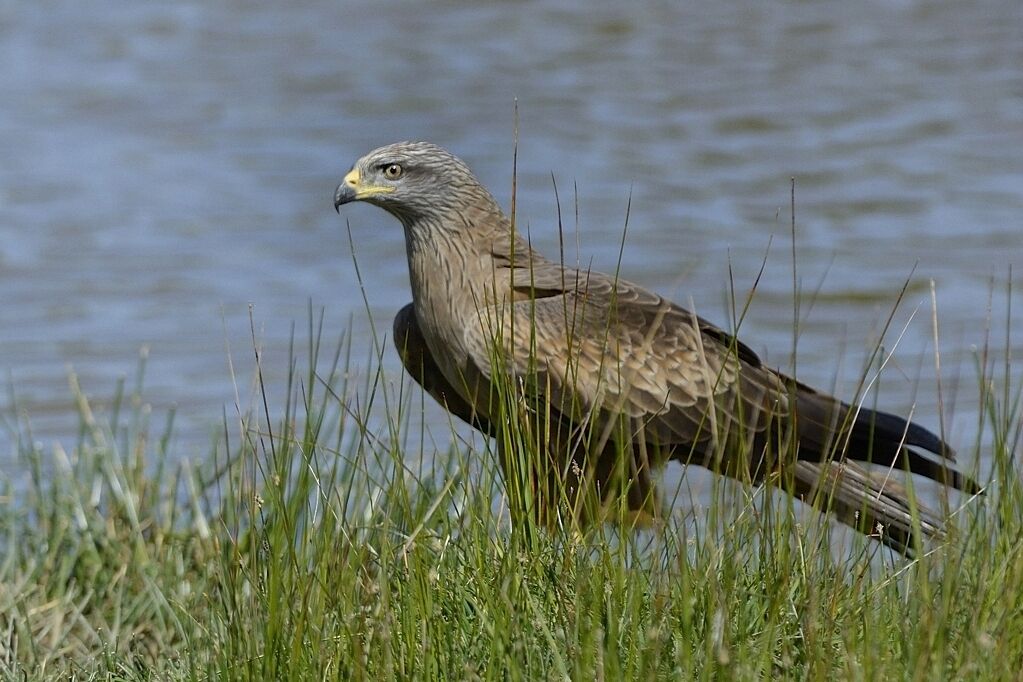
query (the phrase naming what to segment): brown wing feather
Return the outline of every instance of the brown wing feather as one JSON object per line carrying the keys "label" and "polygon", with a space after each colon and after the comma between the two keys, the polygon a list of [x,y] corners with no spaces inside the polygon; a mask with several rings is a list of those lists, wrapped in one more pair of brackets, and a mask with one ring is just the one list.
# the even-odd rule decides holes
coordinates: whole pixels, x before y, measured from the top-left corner
{"label": "brown wing feather", "polygon": [[[769,421],[764,415],[788,412],[784,386],[778,375],[763,368],[753,351],[696,316],[661,297],[631,283],[595,273],[534,265],[533,271],[521,270],[508,276],[532,285],[531,290],[545,292],[543,297],[498,304],[487,310],[488,330],[472,324],[467,330],[467,346],[484,375],[491,376],[492,337],[501,337],[507,357],[513,358],[512,371],[519,376],[543,374],[543,384],[554,407],[576,419],[595,417],[600,422],[623,415],[644,420],[647,437],[663,446],[689,445],[714,439],[724,425],[743,423],[754,431],[762,431]],[[560,287],[561,295],[550,295]]]}

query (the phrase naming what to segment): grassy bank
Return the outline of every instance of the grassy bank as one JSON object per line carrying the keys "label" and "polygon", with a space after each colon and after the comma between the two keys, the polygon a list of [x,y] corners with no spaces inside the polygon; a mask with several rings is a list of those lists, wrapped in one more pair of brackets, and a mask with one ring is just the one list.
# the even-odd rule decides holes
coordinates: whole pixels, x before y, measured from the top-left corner
{"label": "grassy bank", "polygon": [[[510,528],[494,456],[482,447],[457,446],[447,451],[402,434],[407,411],[420,409],[418,391],[402,397],[371,371],[363,384],[352,385],[344,353],[322,351],[311,342],[305,371],[295,371],[283,396],[268,395],[264,414],[225,420],[225,436],[209,462],[194,466],[170,462],[168,428],[150,425],[138,394],[116,399],[109,419],[98,420],[84,396],[76,392],[83,425],[81,439],[71,451],[37,449],[24,432],[20,460],[32,473],[27,490],[5,490],[0,507],[0,676],[11,679],[548,679],[755,679],[1018,679],[1023,659],[1023,487],[1013,455],[1020,448],[1020,392],[984,358],[978,363],[983,440],[993,442],[990,493],[961,514],[960,531],[913,562],[897,558],[866,538],[847,540],[835,551],[821,525],[759,489],[714,491],[712,508],[680,516],[654,531],[622,538],[606,528],[587,537]],[[382,427],[367,428],[374,404],[388,416]]]}

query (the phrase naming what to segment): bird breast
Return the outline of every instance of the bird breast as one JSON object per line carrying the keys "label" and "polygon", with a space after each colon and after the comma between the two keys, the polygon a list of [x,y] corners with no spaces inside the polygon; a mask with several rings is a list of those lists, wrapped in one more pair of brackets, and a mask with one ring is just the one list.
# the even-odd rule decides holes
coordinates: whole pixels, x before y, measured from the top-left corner
{"label": "bird breast", "polygon": [[426,344],[439,368],[451,385],[461,392],[466,383],[468,353],[465,342],[465,330],[468,325],[481,325],[479,311],[493,296],[492,287],[484,283],[492,281],[492,277],[486,274],[488,266],[478,257],[473,257],[455,245],[434,241],[431,246],[409,250],[410,281],[415,313]]}

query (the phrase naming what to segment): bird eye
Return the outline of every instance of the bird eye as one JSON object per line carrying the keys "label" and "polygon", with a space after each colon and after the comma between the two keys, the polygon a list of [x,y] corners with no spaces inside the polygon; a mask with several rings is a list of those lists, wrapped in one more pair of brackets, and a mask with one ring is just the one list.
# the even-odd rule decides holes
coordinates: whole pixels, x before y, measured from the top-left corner
{"label": "bird eye", "polygon": [[384,166],[383,174],[385,178],[389,180],[397,180],[403,175],[403,169],[401,165],[394,163]]}

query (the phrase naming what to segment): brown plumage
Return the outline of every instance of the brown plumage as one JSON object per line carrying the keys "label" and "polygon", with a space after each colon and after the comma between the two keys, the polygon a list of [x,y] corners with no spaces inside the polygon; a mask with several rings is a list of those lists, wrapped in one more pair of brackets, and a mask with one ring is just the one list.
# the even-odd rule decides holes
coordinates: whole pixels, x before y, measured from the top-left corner
{"label": "brown plumage", "polygon": [[[619,496],[636,515],[660,512],[652,471],[669,459],[696,464],[743,481],[771,483],[816,505],[863,532],[874,533],[901,552],[913,549],[914,524],[906,491],[886,473],[855,464],[864,461],[910,471],[971,493],[979,489],[973,481],[945,465],[955,457],[951,448],[931,432],[894,415],[852,407],[766,367],[752,350],[724,331],[658,295],[617,277],[570,268],[544,258],[524,243],[491,195],[460,160],[434,144],[405,142],[383,147],[360,159],[336,190],[335,207],[360,199],[384,208],[400,220],[405,232],[413,300],[395,319],[394,338],[407,371],[453,414],[498,439],[507,481],[517,480],[515,446],[500,425],[516,419],[534,459],[543,464],[526,476],[539,501],[534,513],[551,523],[558,499],[565,501],[574,522],[589,522]],[[940,534],[941,518],[922,508],[917,519],[925,536]]]}

